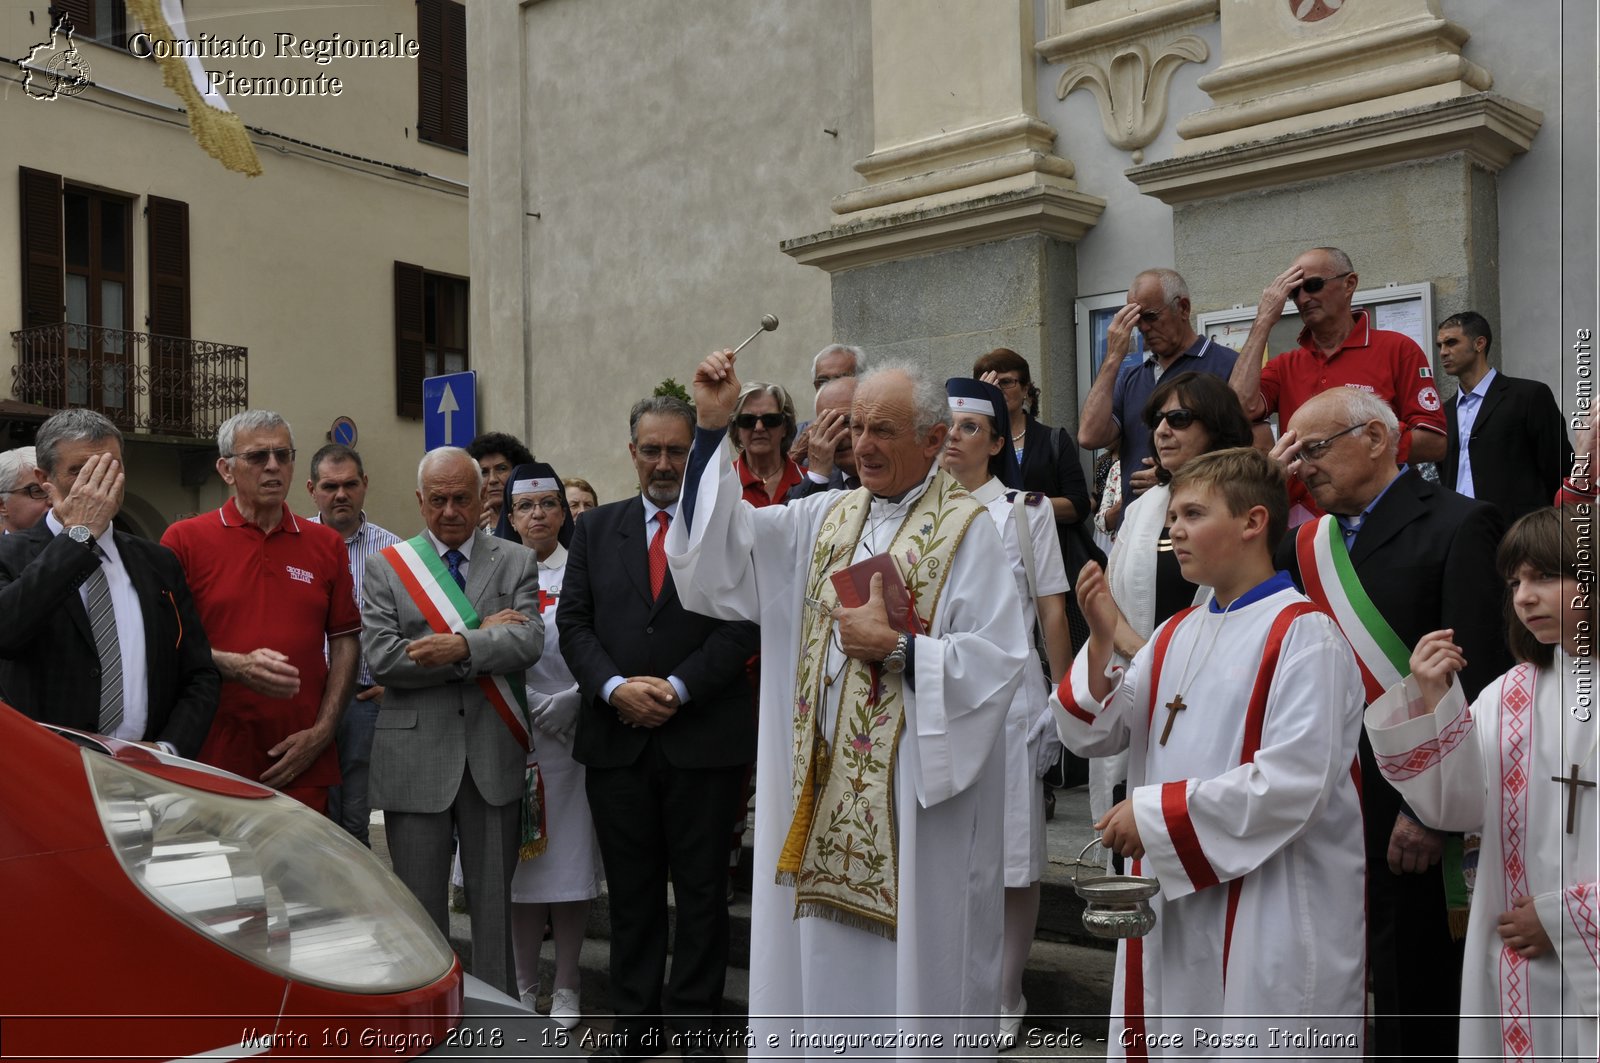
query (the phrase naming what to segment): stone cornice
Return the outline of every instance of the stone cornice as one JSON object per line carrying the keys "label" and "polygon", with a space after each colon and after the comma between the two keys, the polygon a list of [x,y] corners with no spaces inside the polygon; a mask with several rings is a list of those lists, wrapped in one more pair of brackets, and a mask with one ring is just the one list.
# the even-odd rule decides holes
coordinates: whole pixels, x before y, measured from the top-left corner
{"label": "stone cornice", "polygon": [[1494,172],[1504,167],[1514,155],[1527,151],[1542,122],[1543,113],[1497,95],[1481,93],[1421,105],[1394,112],[1243,143],[1130,168],[1124,172],[1143,192],[1171,205],[1287,185],[1313,178],[1463,152],[1474,162]]}
{"label": "stone cornice", "polygon": [[1036,44],[1035,51],[1048,62],[1059,62],[1090,49],[1128,44],[1198,23],[1215,20],[1219,12],[1220,0],[1167,0],[1163,3],[1139,5],[1133,0],[1116,0],[1087,7],[1068,8],[1063,0],[1050,0],[1047,17],[1047,37]]}
{"label": "stone cornice", "polygon": [[911,211],[901,215],[854,222],[817,233],[781,241],[779,249],[799,262],[832,272],[1031,234],[1040,234],[1075,243],[1097,222],[1106,205],[1103,199],[1049,184],[984,196],[959,203]]}

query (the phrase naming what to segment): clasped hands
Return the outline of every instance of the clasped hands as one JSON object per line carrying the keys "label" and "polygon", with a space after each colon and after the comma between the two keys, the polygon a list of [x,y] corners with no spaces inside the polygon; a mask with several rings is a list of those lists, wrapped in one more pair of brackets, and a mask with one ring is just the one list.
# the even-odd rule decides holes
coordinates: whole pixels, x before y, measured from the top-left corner
{"label": "clasped hands", "polygon": [[656,728],[670,720],[677,712],[680,705],[676,691],[667,679],[651,676],[635,676],[627,679],[611,693],[609,700],[620,721],[632,727]]}

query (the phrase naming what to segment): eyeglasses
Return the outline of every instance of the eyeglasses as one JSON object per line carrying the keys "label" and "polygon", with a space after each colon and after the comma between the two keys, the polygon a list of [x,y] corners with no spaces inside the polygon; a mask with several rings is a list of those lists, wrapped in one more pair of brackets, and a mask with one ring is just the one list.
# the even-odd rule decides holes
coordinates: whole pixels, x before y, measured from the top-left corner
{"label": "eyeglasses", "polygon": [[679,446],[664,447],[657,445],[648,444],[636,446],[636,452],[639,457],[649,462],[658,462],[664,453],[674,462],[681,462],[687,459],[689,452],[689,447]]}
{"label": "eyeglasses", "polygon": [[237,458],[253,466],[265,466],[270,460],[274,460],[281,465],[287,465],[293,462],[297,453],[295,448],[270,448],[260,450],[224,455],[227,458]]}
{"label": "eyeglasses", "polygon": [[989,426],[978,421],[964,421],[953,424],[953,433],[968,438],[972,438],[983,432],[994,432]]}
{"label": "eyeglasses", "polygon": [[1138,316],[1139,323],[1147,326],[1153,324],[1163,316],[1169,308],[1175,304],[1176,300],[1171,300],[1155,310],[1144,310]]}
{"label": "eyeglasses", "polygon": [[1364,427],[1367,422],[1362,422],[1348,427],[1332,435],[1321,440],[1302,444],[1298,454],[1300,459],[1315,461],[1325,455],[1339,438]]}
{"label": "eyeglasses", "polygon": [[734,418],[734,424],[739,428],[745,430],[753,430],[758,423],[769,429],[775,429],[783,425],[787,419],[783,413],[764,413],[762,414],[741,414]]}
{"label": "eyeglasses", "polygon": [[49,496],[44,487],[35,483],[21,488],[0,492],[0,497],[8,497],[13,494],[20,493],[35,501],[40,502],[48,501]]}
{"label": "eyeglasses", "polygon": [[1298,285],[1290,290],[1289,294],[1290,300],[1297,300],[1303,291],[1307,294],[1315,294],[1321,291],[1330,281],[1340,279],[1350,275],[1351,271],[1346,271],[1330,277],[1312,277],[1306,278]]}
{"label": "eyeglasses", "polygon": [[546,513],[551,513],[561,509],[561,503],[554,499],[549,498],[541,500],[525,499],[513,503],[513,512],[519,514],[527,514],[537,509]]}
{"label": "eyeglasses", "polygon": [[997,387],[1004,391],[1012,390],[1022,386],[1022,382],[1020,378],[1016,376],[999,377],[994,382]]}
{"label": "eyeglasses", "polygon": [[1199,419],[1193,411],[1182,408],[1176,408],[1171,410],[1160,411],[1154,414],[1149,423],[1149,427],[1153,430],[1158,427],[1164,420],[1174,430],[1184,430]]}

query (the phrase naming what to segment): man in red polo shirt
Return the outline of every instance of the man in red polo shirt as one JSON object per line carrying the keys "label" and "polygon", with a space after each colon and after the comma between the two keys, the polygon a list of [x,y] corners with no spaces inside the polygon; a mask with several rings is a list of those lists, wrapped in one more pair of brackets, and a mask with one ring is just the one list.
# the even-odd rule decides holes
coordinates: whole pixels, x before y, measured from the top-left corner
{"label": "man in red polo shirt", "polygon": [[218,510],[171,525],[161,540],[181,561],[223,681],[217,713],[198,759],[279,789],[321,812],[327,808],[327,788],[340,782],[334,737],[340,714],[352,695],[359,654],[360,622],[343,541],[331,528],[297,518],[284,503],[293,480],[294,445],[288,422],[272,411],[249,410],[229,418],[218,431],[218,472],[235,494]]}
{"label": "man in red polo shirt", "polygon": [[[1335,247],[1317,247],[1304,252],[1263,291],[1255,320],[1228,379],[1249,418],[1258,422],[1276,411],[1280,426],[1287,426],[1300,404],[1330,387],[1347,386],[1378,396],[1394,410],[1401,427],[1398,456],[1401,463],[1442,461],[1446,452],[1446,420],[1427,356],[1413,340],[1403,334],[1374,328],[1367,310],[1352,311],[1351,302],[1360,280],[1348,255]],[[1304,324],[1297,347],[1261,365],[1270,333],[1283,314],[1286,300],[1293,300]]]}

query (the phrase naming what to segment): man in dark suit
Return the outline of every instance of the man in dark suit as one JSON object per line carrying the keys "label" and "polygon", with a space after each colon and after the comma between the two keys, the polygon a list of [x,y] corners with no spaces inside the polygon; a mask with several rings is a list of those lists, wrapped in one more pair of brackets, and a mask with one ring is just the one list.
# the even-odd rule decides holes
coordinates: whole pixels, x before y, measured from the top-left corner
{"label": "man in dark suit", "polygon": [[[1441,368],[1457,378],[1460,391],[1447,410],[1447,452],[1442,466],[1443,484],[1462,494],[1495,504],[1508,525],[1532,510],[1548,506],[1570,464],[1573,453],[1562,414],[1549,388],[1541,382],[1507,376],[1488,365],[1493,332],[1484,316],[1468,310],[1444,320],[1438,328],[1437,339]],[[1468,441],[1464,452],[1461,441],[1464,435]]]}
{"label": "man in dark suit", "polygon": [[[667,572],[664,535],[676,512],[695,422],[693,408],[673,397],[657,397],[637,402],[630,415],[631,451],[642,495],[596,508],[577,524],[569,555],[559,619],[561,653],[578,681],[582,699],[573,756],[587,767],[587,791],[611,895],[611,986],[619,1044],[597,1054],[644,1058],[662,1053],[660,1020],[664,1014],[683,1038],[683,1055],[720,1055],[705,1043],[721,1005],[728,954],[727,871],[728,814],[740,797],[744,766],[754,758],[755,720],[744,666],[759,644],[755,626],[718,621],[684,610]],[[668,933],[665,887],[670,873],[678,913],[670,980],[663,995]]]}
{"label": "man in dark suit", "polygon": [[161,747],[189,758],[197,755],[216,709],[220,679],[181,567],[171,550],[110,528],[123,499],[122,436],[109,420],[93,410],[73,409],[51,416],[37,432],[35,481],[49,496],[51,509],[37,525],[0,539],[0,685],[11,705],[39,720]]}
{"label": "man in dark suit", "polygon": [[[1495,551],[1505,525],[1494,507],[1435,486],[1396,463],[1400,427],[1392,409],[1378,397],[1351,388],[1335,387],[1310,399],[1297,410],[1274,454],[1284,458],[1328,517],[1287,537],[1277,559],[1309,596],[1323,604],[1339,598],[1338,574],[1317,564],[1314,533],[1339,537],[1363,593],[1408,655],[1424,634],[1450,627],[1468,662],[1460,677],[1468,699],[1511,665],[1502,634],[1500,602],[1505,591],[1495,569]],[[1452,937],[1446,887],[1448,838],[1414,819],[1378,770],[1365,734],[1361,743],[1363,813],[1366,826],[1368,913],[1368,962],[1377,1009],[1374,1050],[1380,1057],[1453,1056],[1457,1040],[1461,943]],[[1375,673],[1349,610],[1332,610],[1365,665]],[[1403,660],[1395,665],[1401,675],[1410,670]]]}

